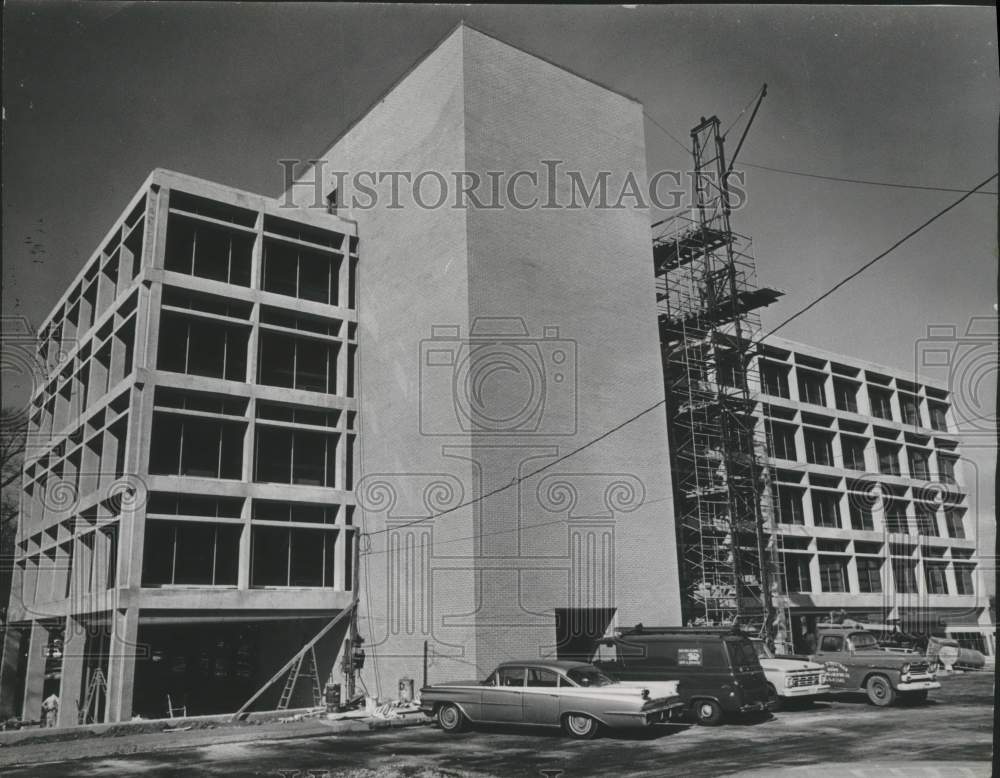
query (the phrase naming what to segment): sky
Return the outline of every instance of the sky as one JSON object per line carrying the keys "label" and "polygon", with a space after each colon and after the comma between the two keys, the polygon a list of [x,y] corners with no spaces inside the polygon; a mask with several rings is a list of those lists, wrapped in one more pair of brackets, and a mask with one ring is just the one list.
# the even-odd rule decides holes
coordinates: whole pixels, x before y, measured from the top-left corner
{"label": "sky", "polygon": [[[819,175],[968,190],[997,170],[998,67],[995,8],[986,7],[684,6],[426,6],[419,5],[11,2],[4,5],[3,314],[38,326],[152,168],[165,167],[275,197],[283,189],[279,159],[315,157],[460,20],[641,101],[650,117],[645,126],[649,171],[690,169],[690,153],[656,125],[683,142],[700,117],[717,114],[726,128],[766,81],[769,88],[738,161]],[[973,316],[988,335],[996,333],[997,196],[977,193],[780,332],[781,336],[911,372],[930,325],[952,325],[959,335],[955,348],[977,352],[979,385],[957,389],[995,421],[996,349],[964,335]],[[748,202],[734,217],[734,228],[753,237],[760,282],[786,294],[761,317],[767,331],[961,196],[955,193],[834,182],[744,167]],[[992,517],[996,455],[992,436],[970,435],[964,448],[972,470],[978,471],[980,511]],[[18,402],[25,388],[5,379],[5,402]],[[972,381],[944,370],[944,380]]]}

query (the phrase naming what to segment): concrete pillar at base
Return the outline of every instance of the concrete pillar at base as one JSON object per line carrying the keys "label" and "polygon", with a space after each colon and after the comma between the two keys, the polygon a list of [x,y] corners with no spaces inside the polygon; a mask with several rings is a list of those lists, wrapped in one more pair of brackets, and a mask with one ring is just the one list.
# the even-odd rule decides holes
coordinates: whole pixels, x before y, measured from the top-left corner
{"label": "concrete pillar at base", "polygon": [[83,624],[71,616],[67,618],[65,629],[62,666],[62,675],[59,695],[60,703],[58,718],[58,727],[73,726],[78,724],[78,712],[82,702],[82,682],[84,667],[84,656],[87,635]]}
{"label": "concrete pillar at base", "polygon": [[29,646],[25,672],[24,699],[22,710],[22,719],[27,720],[38,720],[41,716],[41,706],[43,695],[45,664],[45,654],[48,641],[48,630],[39,622],[32,622],[30,629]]}
{"label": "concrete pillar at base", "polygon": [[127,610],[118,610],[114,612],[108,675],[108,702],[105,719],[108,723],[131,720],[136,657],[137,657],[138,609],[132,608]]}
{"label": "concrete pillar at base", "polygon": [[18,697],[17,688],[21,681],[19,674],[20,657],[23,643],[28,640],[28,628],[10,625],[6,630],[4,634],[2,661],[0,668],[0,719],[5,719],[9,717],[19,715],[20,711],[15,709],[15,701]]}

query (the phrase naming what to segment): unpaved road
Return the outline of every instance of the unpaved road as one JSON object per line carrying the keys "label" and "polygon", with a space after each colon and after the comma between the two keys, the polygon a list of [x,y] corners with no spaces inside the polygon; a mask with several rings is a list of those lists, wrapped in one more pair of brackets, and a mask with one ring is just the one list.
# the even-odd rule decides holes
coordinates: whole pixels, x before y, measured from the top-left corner
{"label": "unpaved road", "polygon": [[573,741],[552,729],[513,729],[465,732],[451,737],[430,726],[374,731],[358,728],[335,732],[313,723],[260,728],[259,732],[224,730],[93,739],[83,743],[36,744],[0,749],[0,773],[12,776],[193,776],[197,775],[315,777],[326,775],[365,778],[379,776],[429,778],[448,776],[561,776],[712,776],[745,772],[773,774],[784,769],[818,766],[792,774],[876,776],[989,775],[993,741],[993,675],[984,673],[942,678],[942,686],[925,706],[875,709],[860,698],[838,698],[752,722],[732,723],[714,728],[666,725],[635,733],[613,733],[591,741]]}

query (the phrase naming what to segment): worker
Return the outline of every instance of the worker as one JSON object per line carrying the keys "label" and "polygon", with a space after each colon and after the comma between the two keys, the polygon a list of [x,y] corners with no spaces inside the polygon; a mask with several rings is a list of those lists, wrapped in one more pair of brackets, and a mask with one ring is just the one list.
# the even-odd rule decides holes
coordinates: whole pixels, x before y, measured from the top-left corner
{"label": "worker", "polygon": [[817,643],[815,631],[807,629],[802,639],[803,653],[807,655],[815,654]]}
{"label": "worker", "polygon": [[59,700],[58,696],[54,692],[42,701],[43,727],[56,727],[58,718]]}

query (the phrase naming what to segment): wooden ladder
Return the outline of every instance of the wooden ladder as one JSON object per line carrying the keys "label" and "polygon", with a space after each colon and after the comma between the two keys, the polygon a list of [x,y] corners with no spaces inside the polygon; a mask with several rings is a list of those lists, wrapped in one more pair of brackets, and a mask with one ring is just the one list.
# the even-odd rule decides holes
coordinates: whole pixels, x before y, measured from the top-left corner
{"label": "wooden ladder", "polygon": [[102,669],[98,666],[90,676],[85,696],[84,705],[79,714],[79,724],[96,723],[100,705],[100,694],[107,698],[107,683]]}
{"label": "wooden ladder", "polygon": [[308,651],[299,656],[291,668],[277,706],[277,710],[287,710],[300,676],[312,680],[312,692],[314,707],[321,707],[323,703],[323,696],[314,647],[311,647]]}

